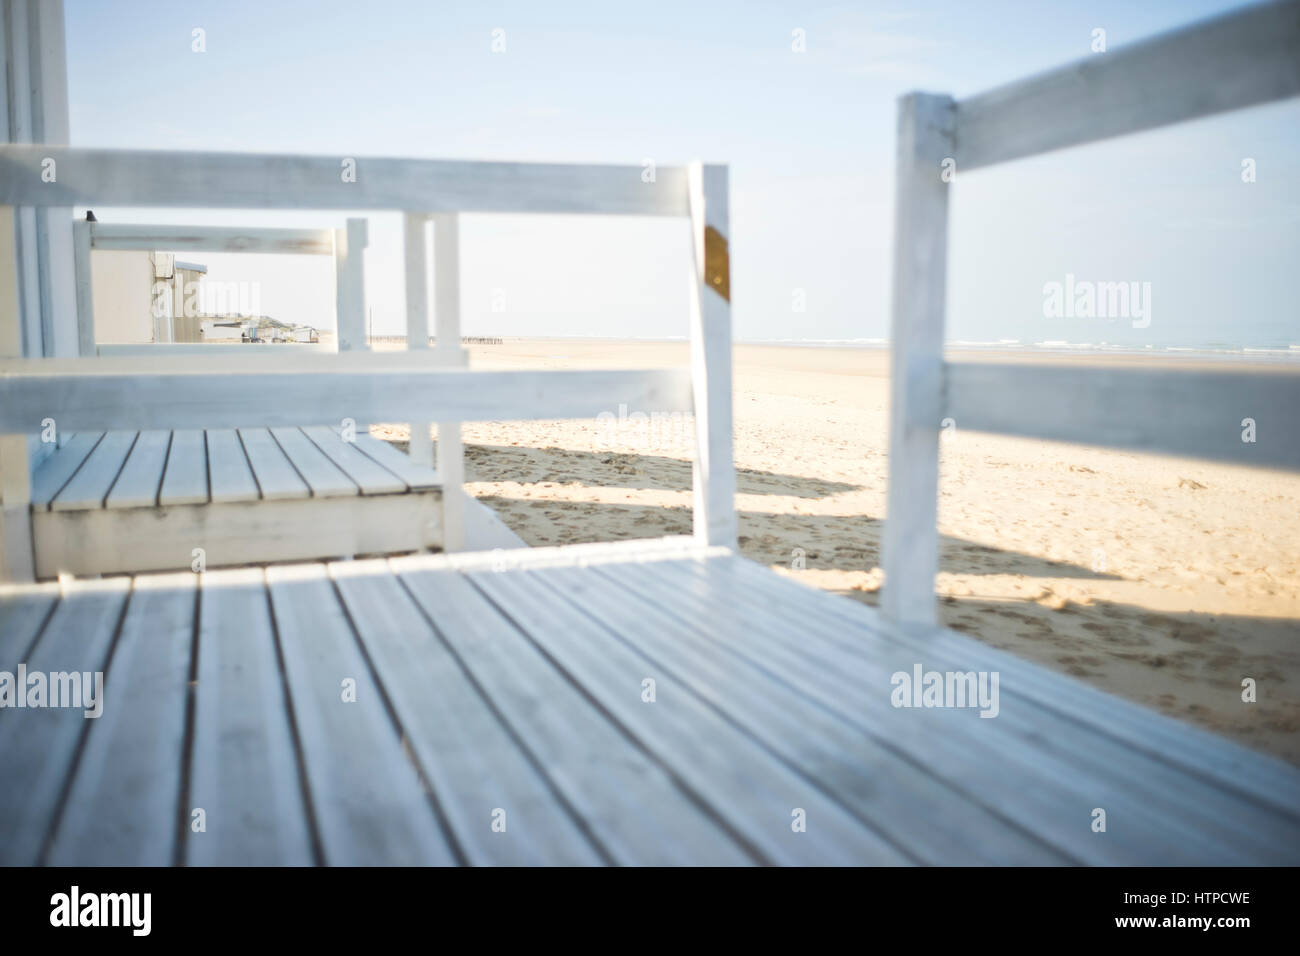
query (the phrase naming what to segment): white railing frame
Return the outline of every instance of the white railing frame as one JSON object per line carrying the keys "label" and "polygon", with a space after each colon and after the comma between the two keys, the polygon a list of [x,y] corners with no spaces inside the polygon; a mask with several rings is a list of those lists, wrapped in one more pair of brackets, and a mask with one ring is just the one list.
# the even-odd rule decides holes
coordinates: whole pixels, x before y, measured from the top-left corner
{"label": "white railing frame", "polygon": [[[948,187],[941,175],[948,161],[959,175],[979,167],[1300,95],[1300,2],[1256,5],[961,101],[942,95],[912,93],[899,102],[892,344],[890,444],[887,517],[882,544],[884,576],[881,610],[894,621],[926,626],[936,624],[935,576],[938,568],[937,494],[940,426],[946,416],[965,430],[1002,432],[1103,445],[1293,468],[1300,467],[1300,431],[1293,413],[1300,404],[1300,377],[1284,373],[1004,367],[943,361]],[[1268,442],[1241,443],[1239,419],[1272,416]],[[1116,417],[1116,401],[1150,398],[1144,423],[1132,423],[1133,407]],[[1086,402],[1086,387],[1114,390],[1102,401]]]}
{"label": "white railing frame", "polygon": [[[0,144],[0,206],[88,205],[205,208],[384,209],[405,213],[409,350],[427,351],[428,328],[424,225],[433,222],[436,347],[429,363],[373,355],[361,365],[338,356],[303,355],[288,369],[248,368],[221,356],[196,364],[169,357],[166,373],[154,361],[130,357],[0,361],[0,434],[32,431],[44,416],[55,417],[63,428],[129,427],[156,428],[333,422],[341,415],[363,420],[401,420],[415,405],[430,414],[413,426],[413,452],[428,454],[417,433],[438,422],[439,461],[451,546],[464,542],[462,421],[592,417],[625,403],[630,408],[696,413],[693,534],[701,544],[736,547],[732,429],[729,229],[726,166],[659,167],[654,182],[644,182],[642,167],[343,158],[354,177],[340,177],[340,158],[77,149]],[[457,216],[465,212],[626,214],[687,217],[694,236],[691,303],[692,367],[690,374],[670,370],[479,372],[457,367],[465,362],[460,337]],[[340,273],[359,269],[359,257],[351,255],[365,235],[351,223],[334,238]],[[364,342],[364,315],[349,302],[341,302],[339,343]],[[51,158],[59,172],[53,182],[41,176]],[[345,323],[344,316],[361,316],[361,323]]]}

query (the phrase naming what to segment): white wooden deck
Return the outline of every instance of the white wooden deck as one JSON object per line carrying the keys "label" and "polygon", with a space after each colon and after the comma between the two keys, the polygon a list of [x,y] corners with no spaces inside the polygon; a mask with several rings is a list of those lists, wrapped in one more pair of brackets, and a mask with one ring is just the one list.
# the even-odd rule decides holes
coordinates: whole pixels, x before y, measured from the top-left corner
{"label": "white wooden deck", "polygon": [[70,437],[33,474],[31,501],[36,576],[191,569],[198,547],[207,567],[412,551],[441,546],[441,491],[437,473],[363,431],[350,443],[328,426],[157,431],[81,432]]}
{"label": "white wooden deck", "polygon": [[[1300,771],[951,633],[904,631],[862,606],[814,591],[721,549],[663,542],[499,554],[421,555],[395,559],[13,586],[0,593],[0,670],[104,670],[105,706],[98,720],[71,710],[0,710],[0,863],[111,864],[1294,864],[1300,861]],[[1000,713],[986,720],[970,709],[894,709],[890,675],[919,663],[927,669],[1000,672]],[[1107,832],[1092,832],[1093,809],[1106,810]],[[355,703],[342,700],[344,681],[355,681]],[[799,810],[807,831],[791,828]]]}

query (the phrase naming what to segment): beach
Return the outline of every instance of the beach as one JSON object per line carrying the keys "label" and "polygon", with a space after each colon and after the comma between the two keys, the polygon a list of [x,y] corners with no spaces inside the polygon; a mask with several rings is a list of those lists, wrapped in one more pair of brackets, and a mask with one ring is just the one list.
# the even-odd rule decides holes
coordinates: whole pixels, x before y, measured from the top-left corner
{"label": "beach", "polygon": [[[939,514],[941,549],[938,585],[941,622],[974,638],[1300,765],[1300,474],[966,432],[958,422],[942,442]],[[809,585],[875,606],[881,581],[879,552],[887,472],[888,354],[884,349],[739,345],[734,348],[734,407],[740,546],[746,556]],[[530,547],[690,533],[691,421],[613,406],[600,419],[464,424],[468,491],[493,509]],[[686,343],[506,339],[500,344],[469,346],[472,367],[481,369],[687,367]],[[1117,354],[1048,355],[984,350],[952,355],[955,360],[1192,365],[1203,358]],[[372,432],[405,447],[406,425],[372,425]],[[1243,680],[1254,681],[1255,702],[1243,701]]]}

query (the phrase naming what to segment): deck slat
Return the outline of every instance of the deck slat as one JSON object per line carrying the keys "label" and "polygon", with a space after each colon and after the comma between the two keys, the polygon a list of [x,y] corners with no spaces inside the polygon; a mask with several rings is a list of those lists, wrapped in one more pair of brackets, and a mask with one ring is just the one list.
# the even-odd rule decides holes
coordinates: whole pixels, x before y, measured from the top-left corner
{"label": "deck slat", "polygon": [[363,432],[357,434],[354,444],[355,448],[398,477],[412,490],[423,490],[440,487],[439,476],[434,469],[415,463],[406,455],[385,441]]}
{"label": "deck slat", "polygon": [[[83,733],[97,721],[85,718],[82,710],[45,708],[0,711],[0,817],[0,865],[34,865],[48,834]],[[131,584],[126,577],[70,584],[26,661],[29,672],[72,671],[103,671]],[[0,660],[0,669],[14,672],[19,659]]]}
{"label": "deck slat", "polygon": [[239,429],[239,434],[260,490],[261,497],[265,500],[304,498],[310,497],[310,491],[269,431],[264,428]]}
{"label": "deck slat", "polygon": [[233,429],[213,429],[205,431],[206,438],[211,489],[212,503],[254,501],[259,499],[258,487],[237,431]]}
{"label": "deck slat", "polygon": [[607,855],[618,863],[670,865],[676,863],[743,864],[754,860],[677,786],[670,775],[622,734],[584,694],[573,687],[465,578],[455,571],[403,570],[399,561],[394,563],[416,600],[436,625],[452,650],[516,735],[548,772],[568,803],[584,818]]}
{"label": "deck slat", "polygon": [[[900,745],[946,769],[958,766],[958,756],[936,758],[937,736],[960,743],[969,756],[985,751],[981,769],[962,778],[969,788],[983,787],[988,803],[1018,814],[1046,813],[1036,830],[1066,841],[1060,845],[1084,860],[1099,852],[1139,862],[1155,851],[1171,862],[1226,864],[1288,858],[1289,851],[1238,826],[1241,803],[1185,774],[1168,774],[1163,766],[1140,758],[1087,726],[1061,720],[1017,696],[1014,681],[1002,680],[1000,714],[986,721],[970,708],[895,709],[887,704],[891,674],[921,664],[927,670],[967,672],[980,669],[970,658],[949,659],[927,649],[897,644],[866,628],[857,631],[823,617],[823,595],[800,587],[783,601],[774,600],[775,584],[765,575],[749,579],[741,561],[724,561],[708,567],[686,561],[670,569],[647,566],[647,575],[669,578],[682,593],[695,593],[711,606],[728,606],[730,618],[747,625],[746,652],[782,654],[791,669],[795,658],[762,630],[762,619],[804,629],[797,660],[818,675],[818,693],[860,698],[859,711],[880,707],[878,721]],[[1107,810],[1111,837],[1104,847],[1086,826],[1077,826],[1096,806]],[[1022,787],[1009,797],[1007,783],[1018,774],[1037,781],[1036,806],[1019,804]]]}
{"label": "deck slat", "polygon": [[165,431],[141,432],[105,502],[105,508],[149,507],[155,504],[160,488],[171,439],[170,433]]}
{"label": "deck slat", "polygon": [[359,495],[358,486],[297,427],[278,427],[271,429],[271,433],[300,476],[307,482],[313,497],[333,497]]}
{"label": "deck slat", "polygon": [[39,510],[48,509],[50,503],[86,460],[103,436],[104,432],[81,432],[72,436],[47,459],[35,472],[32,479],[31,498],[32,507]]}
{"label": "deck slat", "polygon": [[988,862],[990,844],[997,844],[1002,861],[1020,866],[1070,863],[1066,855],[942,781],[889,746],[870,737],[749,660],[714,640],[712,618],[675,617],[676,595],[635,592],[598,565],[595,574],[574,567],[531,572],[554,582],[555,589],[602,621],[617,638],[646,657],[648,669],[667,674],[752,735],[878,830],[888,830],[925,864],[978,865]]}
{"label": "deck slat", "polygon": [[[568,677],[594,698],[604,711],[682,780],[769,862],[787,865],[886,865],[918,862],[913,854],[866,826],[828,798],[813,781],[792,771],[751,737],[706,707],[684,684],[611,636],[608,630],[559,595],[552,581],[524,571],[511,574],[478,572],[469,579],[494,601]],[[787,691],[770,678],[761,689],[778,709]],[[643,679],[655,679],[656,701],[643,701]],[[813,825],[798,833],[792,825],[798,808]],[[648,624],[643,618],[632,637],[636,642]],[[670,601],[673,594],[665,589],[662,598]]]}
{"label": "deck slat", "polygon": [[[456,861],[417,773],[407,756],[323,566],[312,565],[269,569],[268,580],[289,691],[324,862],[336,865],[400,864],[411,865],[447,864]],[[355,681],[355,700],[344,702],[344,681]]]}
{"label": "deck slat", "polygon": [[186,834],[186,862],[190,865],[254,866],[259,865],[301,865],[313,863],[312,839],[299,778],[297,759],[276,650],[264,573],[260,568],[205,573],[200,579],[200,621],[190,803],[206,810],[206,832]]}
{"label": "deck slat", "polygon": [[137,433],[133,431],[115,431],[106,434],[76,473],[51,502],[51,509],[55,511],[87,510],[101,508],[137,437]]}
{"label": "deck slat", "polygon": [[198,504],[208,502],[207,458],[205,438],[202,430],[176,430],[173,434],[165,472],[159,494],[159,502],[163,505]]}
{"label": "deck slat", "polygon": [[104,714],[92,723],[47,859],[52,865],[169,865],[174,862],[186,727],[186,707],[194,622],[196,575],[187,573],[135,578],[131,599],[105,678]]}
{"label": "deck slat", "polygon": [[[600,863],[602,859],[558,799],[541,772],[527,758],[396,579],[388,574],[374,574],[375,562],[343,562],[330,568],[369,656],[448,821],[450,831],[470,864],[531,865],[582,865]],[[505,832],[492,830],[493,812],[505,810]]]}
{"label": "deck slat", "polygon": [[[828,618],[827,634],[834,634],[845,625],[861,628],[866,620],[884,636],[949,658],[960,657],[981,669],[1001,671],[1014,694],[1026,696],[1070,721],[1108,735],[1138,754],[1199,777],[1208,778],[1214,788],[1235,792],[1242,799],[1257,802],[1300,823],[1300,770],[1222,738],[1213,736],[1139,705],[1101,691],[1000,650],[943,629],[917,637],[890,626],[867,609],[843,600],[821,603],[816,612]],[[800,586],[788,580],[771,581],[765,569],[751,562],[740,562],[735,568],[754,587],[785,595]],[[829,620],[833,618],[843,622],[837,626]]]}
{"label": "deck slat", "polygon": [[359,486],[363,495],[391,494],[405,492],[408,487],[406,483],[373,459],[357,450],[354,443],[344,442],[338,433],[328,426],[310,426],[302,429],[303,433]]}

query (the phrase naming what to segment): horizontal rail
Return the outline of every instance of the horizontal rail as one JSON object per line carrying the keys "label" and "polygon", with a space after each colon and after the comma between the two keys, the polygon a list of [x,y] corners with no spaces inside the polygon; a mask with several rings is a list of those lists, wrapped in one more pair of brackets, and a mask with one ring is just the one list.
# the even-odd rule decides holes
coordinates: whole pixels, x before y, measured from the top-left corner
{"label": "horizontal rail", "polygon": [[237,343],[232,340],[228,343],[101,343],[96,346],[97,355],[107,357],[146,357],[171,358],[177,356],[202,356],[206,357],[229,356],[247,357],[256,359],[262,356],[281,358],[303,354],[333,354],[337,351],[332,344],[291,342],[275,343]]}
{"label": "horizontal rail", "polygon": [[208,252],[333,255],[334,249],[332,229],[257,228],[123,224],[90,222],[89,227],[92,248],[106,250],[154,250]]}
{"label": "horizontal rail", "polygon": [[116,361],[117,369],[109,371],[110,359],[51,360],[47,369],[43,360],[0,360],[0,433],[37,433],[48,418],[62,430],[169,429],[339,424],[348,418],[360,422],[426,420],[482,421],[595,418],[605,412],[618,416],[622,404],[632,412],[657,413],[687,412],[693,409],[691,379],[688,370],[618,370],[473,371],[464,369],[359,366],[337,362],[338,356],[318,356],[332,361],[313,369],[253,371],[230,362],[197,364],[184,371],[142,372],[139,363]]}
{"label": "horizontal rail", "polygon": [[1216,371],[961,363],[946,364],[945,417],[952,418],[957,429],[997,433],[1294,470],[1300,469],[1300,372],[1280,370]]}
{"label": "horizontal rail", "polygon": [[194,152],[89,149],[35,145],[0,145],[0,205],[35,206],[87,205],[209,208],[390,210],[427,212],[582,213],[688,216],[686,167],[658,167],[652,182],[646,182],[640,165],[590,165]]}
{"label": "horizontal rail", "polygon": [[1300,94],[1300,3],[1290,1],[1260,4],[1109,52],[1098,53],[1070,65],[968,98],[956,103],[954,156],[961,171],[1277,100]]}

